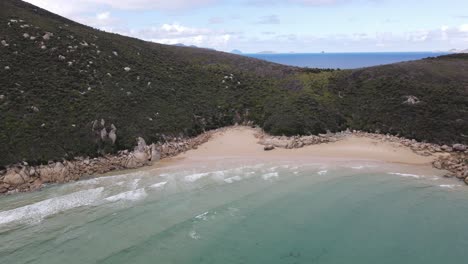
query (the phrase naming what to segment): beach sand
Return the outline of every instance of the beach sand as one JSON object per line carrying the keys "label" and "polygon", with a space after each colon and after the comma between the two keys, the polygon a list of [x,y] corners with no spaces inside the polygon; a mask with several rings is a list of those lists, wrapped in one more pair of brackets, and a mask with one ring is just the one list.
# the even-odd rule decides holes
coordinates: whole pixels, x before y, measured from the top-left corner
{"label": "beach sand", "polygon": [[413,152],[410,148],[392,143],[379,141],[374,139],[352,136],[346,137],[336,142],[308,146],[297,149],[285,149],[277,148],[271,151],[264,151],[264,146],[258,143],[259,140],[255,136],[259,131],[250,127],[239,126],[228,128],[214,134],[211,140],[195,149],[186,152],[168,160],[166,162],[181,161],[187,162],[206,161],[213,159],[272,159],[276,160],[281,159],[299,159],[356,160],[364,160],[419,165],[428,165],[437,157],[433,156],[422,156]]}

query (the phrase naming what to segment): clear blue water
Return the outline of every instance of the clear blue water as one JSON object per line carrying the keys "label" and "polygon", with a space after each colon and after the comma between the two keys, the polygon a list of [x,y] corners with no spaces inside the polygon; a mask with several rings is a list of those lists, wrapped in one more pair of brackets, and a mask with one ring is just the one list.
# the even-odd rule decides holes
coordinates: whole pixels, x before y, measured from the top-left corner
{"label": "clear blue water", "polygon": [[286,65],[313,68],[331,68],[350,69],[374,66],[421,59],[431,57],[445,55],[448,53],[422,52],[386,52],[384,53],[306,53],[284,54],[244,54],[247,56]]}
{"label": "clear blue water", "polygon": [[330,164],[300,161],[257,163],[249,161],[229,165],[224,159],[214,164],[201,164],[165,169],[152,169],[80,181],[64,185],[51,186],[40,192],[0,197],[0,264],[81,264],[85,263],[134,264],[160,263],[165,264],[230,263],[275,264],[306,263],[348,263],[365,264],[386,263],[437,264],[466,263],[468,256],[468,193],[466,187],[456,180],[441,178],[440,172],[418,167],[359,161],[348,163]]}

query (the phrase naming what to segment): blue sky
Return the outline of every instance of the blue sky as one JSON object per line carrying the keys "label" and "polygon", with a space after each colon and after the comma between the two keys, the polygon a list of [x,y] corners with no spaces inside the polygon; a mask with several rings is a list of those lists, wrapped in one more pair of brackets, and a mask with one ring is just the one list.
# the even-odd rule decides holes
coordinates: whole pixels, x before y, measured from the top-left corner
{"label": "blue sky", "polygon": [[289,52],[342,52],[433,51],[455,49],[468,49],[468,0],[425,1],[397,0],[224,0],[67,0],[65,6],[63,0],[26,0],[32,3],[64,16],[94,27],[161,43],[170,44],[182,43],[226,51],[236,49],[250,53],[264,51]]}

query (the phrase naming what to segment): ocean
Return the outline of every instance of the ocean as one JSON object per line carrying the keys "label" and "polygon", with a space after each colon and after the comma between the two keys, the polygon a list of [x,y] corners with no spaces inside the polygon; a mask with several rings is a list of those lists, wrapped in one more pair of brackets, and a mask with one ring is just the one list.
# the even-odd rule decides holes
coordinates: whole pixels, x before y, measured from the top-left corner
{"label": "ocean", "polygon": [[368,52],[364,53],[303,53],[281,54],[244,54],[247,56],[273,62],[293,66],[316,68],[351,69],[374,66],[421,59],[429,57],[434,57],[448,54],[449,53],[431,52],[385,52],[375,53]]}
{"label": "ocean", "polygon": [[438,171],[426,167],[361,161],[329,163],[286,161],[240,161],[229,163],[221,160],[203,164],[175,165],[164,168],[155,168],[97,178],[91,178],[63,185],[52,185],[39,192],[6,196],[0,198],[0,263],[18,264],[25,263],[69,264],[98,263],[126,264],[153,263],[175,264],[194,263],[252,263],[256,264],[297,263],[410,263],[415,264],[464,263],[468,257],[468,230],[465,223],[468,218],[468,193],[465,186],[452,179],[444,179]]}

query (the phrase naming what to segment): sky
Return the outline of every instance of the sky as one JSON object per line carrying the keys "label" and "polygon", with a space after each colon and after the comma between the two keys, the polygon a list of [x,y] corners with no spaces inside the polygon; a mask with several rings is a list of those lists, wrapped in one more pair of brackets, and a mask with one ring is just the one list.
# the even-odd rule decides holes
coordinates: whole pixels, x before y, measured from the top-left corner
{"label": "sky", "polygon": [[31,3],[63,16],[87,25],[104,30],[160,43],[193,45],[225,51],[240,50],[245,53],[254,53],[264,51],[305,53],[310,52],[390,52],[413,51],[447,51],[451,49],[468,49],[468,0],[462,0],[227,0],[32,0],[25,0]]}

